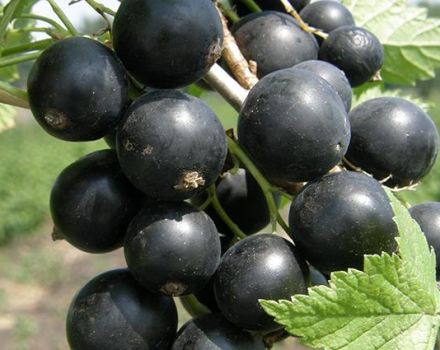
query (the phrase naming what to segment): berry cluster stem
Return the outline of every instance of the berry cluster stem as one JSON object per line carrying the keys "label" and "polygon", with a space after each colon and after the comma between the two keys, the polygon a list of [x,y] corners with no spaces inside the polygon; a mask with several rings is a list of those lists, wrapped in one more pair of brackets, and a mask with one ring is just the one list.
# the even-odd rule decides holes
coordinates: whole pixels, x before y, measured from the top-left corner
{"label": "berry cluster stem", "polygon": [[100,3],[94,0],[85,0],[93,9],[101,15],[106,14],[113,16],[115,16],[116,12]]}
{"label": "berry cluster stem", "polygon": [[55,1],[56,0],[47,0],[55,13],[67,28],[71,35],[76,36],[80,35],[71,22],[62,10]]}
{"label": "berry cluster stem", "polygon": [[304,22],[298,13],[293,7],[288,0],[279,0],[285,8],[286,12],[295,18],[302,30],[319,36],[324,39],[328,38],[328,34],[323,32],[319,29],[309,26],[308,24]]}
{"label": "berry cluster stem", "polygon": [[243,4],[247,7],[247,8],[253,12],[258,12],[262,11],[262,10],[258,4],[253,0],[238,0]]}
{"label": "berry cluster stem", "polygon": [[1,53],[2,56],[7,56],[19,53],[38,50],[43,50],[52,44],[55,41],[52,39],[45,39],[20,45],[17,45],[5,48]]}
{"label": "berry cluster stem", "polygon": [[[218,12],[222,22],[224,37],[224,46],[222,56],[226,62],[232,73],[242,87],[249,89],[253,87],[258,81],[256,74],[256,66],[255,62],[248,62],[245,57],[244,57],[227,25],[227,20],[221,11],[219,7],[217,7]],[[254,67],[254,70],[251,69],[251,66]]]}
{"label": "berry cluster stem", "polygon": [[30,19],[44,22],[51,25],[53,27],[58,31],[61,33],[65,32],[67,30],[59,24],[59,23],[52,19],[44,16],[33,14],[22,14],[17,18],[24,19]]}
{"label": "berry cluster stem", "polygon": [[216,191],[215,185],[213,185],[208,188],[208,193],[211,200],[211,202],[214,208],[218,214],[221,218],[233,232],[236,239],[238,240],[246,238],[246,234],[239,228],[229,216],[224,209],[221,204],[217,196]]}
{"label": "berry cluster stem", "polygon": [[246,154],[240,147],[235,140],[228,136],[227,137],[227,141],[230,152],[236,156],[242,163],[254,178],[257,182],[262,190],[268,205],[272,227],[272,229],[275,233],[279,216],[278,209],[273,196],[273,189],[271,185],[264,177],[258,169]]}

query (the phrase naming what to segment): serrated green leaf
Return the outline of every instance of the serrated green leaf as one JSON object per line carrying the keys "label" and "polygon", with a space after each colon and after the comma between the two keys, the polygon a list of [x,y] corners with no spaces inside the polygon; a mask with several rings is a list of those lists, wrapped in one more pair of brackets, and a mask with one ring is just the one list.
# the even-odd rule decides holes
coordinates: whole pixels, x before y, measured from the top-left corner
{"label": "serrated green leaf", "polygon": [[391,200],[391,205],[395,214],[394,219],[398,227],[399,233],[399,237],[396,238],[399,245],[399,253],[404,262],[409,274],[416,277],[421,287],[426,290],[433,298],[436,305],[435,312],[440,312],[440,301],[436,281],[436,259],[434,250],[429,248],[426,238],[416,221],[414,221],[408,211],[397,198],[393,195],[389,189],[385,189]]}
{"label": "serrated green leaf", "polygon": [[425,101],[420,98],[413,96],[404,91],[400,89],[386,89],[383,83],[375,83],[373,84],[364,84],[357,88],[353,89],[353,93],[352,108],[354,108],[358,105],[366,101],[374,98],[383,97],[398,97],[403,98],[415,104],[425,111],[426,113],[432,108],[432,104]]}
{"label": "serrated green leaf", "polygon": [[292,297],[292,301],[259,301],[265,311],[286,328],[289,333],[301,337],[303,344],[316,348],[323,348],[331,350],[433,350],[440,323],[439,308],[439,295],[435,281],[435,257],[429,249],[421,229],[411,218],[406,208],[388,191],[399,230],[399,254],[366,255],[364,261],[364,272],[352,269],[347,272],[332,273],[329,287],[320,286],[309,289],[309,295],[299,295]]}
{"label": "serrated green leaf", "polygon": [[417,80],[425,80],[435,77],[435,68],[440,67],[440,19],[428,18],[426,8],[410,6],[406,0],[343,0],[342,3],[353,13],[357,25],[366,28],[375,34],[384,46],[385,54],[385,61],[382,74],[384,81],[396,84],[413,84]]}
{"label": "serrated green leaf", "polygon": [[13,128],[15,125],[15,117],[17,112],[15,108],[9,105],[3,104],[0,103],[0,132]]}

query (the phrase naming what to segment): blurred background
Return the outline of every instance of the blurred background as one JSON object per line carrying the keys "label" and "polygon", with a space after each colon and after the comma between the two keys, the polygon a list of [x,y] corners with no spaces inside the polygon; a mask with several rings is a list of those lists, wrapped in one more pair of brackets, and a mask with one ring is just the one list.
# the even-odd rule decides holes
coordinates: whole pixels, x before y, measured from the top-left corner
{"label": "blurred background", "polygon": [[[71,299],[76,291],[92,277],[101,272],[125,265],[121,250],[105,255],[92,255],[80,252],[62,241],[52,242],[51,237],[52,228],[48,210],[48,200],[52,184],[61,170],[80,157],[95,150],[108,148],[103,140],[86,143],[66,143],[51,137],[44,133],[27,110],[19,110],[16,120],[16,126],[0,133],[0,349],[15,350],[48,350],[67,349],[64,331],[65,314]],[[97,14],[81,2],[68,6],[69,0],[61,0],[60,4],[80,31],[91,35],[105,26]],[[420,185],[416,192],[402,192],[403,198],[412,204],[428,201],[440,201],[440,162],[438,162],[432,172]],[[440,127],[440,76],[435,79],[420,83],[416,86],[408,89],[411,94],[418,96],[432,104],[431,115]],[[212,107],[227,128],[234,127],[237,114],[216,93],[193,90]],[[430,1],[424,3],[429,9],[431,16],[440,17],[440,1]],[[34,7],[34,12],[50,16],[51,11],[45,1],[41,1]],[[26,77],[31,64],[20,64],[21,76]],[[106,6],[116,8],[118,1],[105,0]],[[180,314],[180,323],[184,322],[188,316],[183,310]],[[0,115],[8,108],[0,104]],[[292,349],[291,343],[282,348]],[[25,79],[19,83],[25,85]]]}

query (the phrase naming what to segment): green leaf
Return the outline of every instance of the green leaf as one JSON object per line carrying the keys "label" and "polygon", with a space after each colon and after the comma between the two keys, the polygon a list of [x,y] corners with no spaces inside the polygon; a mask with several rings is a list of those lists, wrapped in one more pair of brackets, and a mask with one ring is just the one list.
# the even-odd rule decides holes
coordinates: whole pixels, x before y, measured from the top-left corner
{"label": "green leaf", "polygon": [[406,0],[343,0],[342,2],[353,13],[357,25],[366,28],[375,34],[384,46],[385,54],[385,62],[381,73],[384,81],[396,84],[414,84],[416,80],[425,80],[435,77],[435,68],[440,67],[440,19],[434,18],[428,18],[426,8],[410,6]]}
{"label": "green leaf", "polygon": [[387,191],[391,201],[399,231],[399,254],[366,255],[364,262],[364,272],[352,269],[347,272],[332,273],[329,287],[320,286],[309,289],[309,295],[299,295],[292,297],[292,301],[260,301],[262,307],[292,334],[300,337],[304,345],[332,350],[409,350],[433,350],[440,323],[439,308],[439,293],[436,287],[435,276],[435,256],[429,249],[425,238],[420,228],[411,218],[407,210],[391,193]]}
{"label": "green leaf", "polygon": [[420,98],[413,96],[404,91],[400,89],[386,89],[383,83],[376,83],[372,84],[365,84],[353,90],[353,95],[352,108],[366,101],[374,98],[383,97],[398,97],[403,98],[417,105],[426,112],[427,112],[433,107],[432,104],[425,101]]}
{"label": "green leaf", "polygon": [[14,127],[15,125],[16,108],[13,107],[9,105],[3,104],[0,103],[0,133],[6,130]]}
{"label": "green leaf", "polygon": [[440,310],[440,301],[436,281],[436,258],[433,248],[429,249],[425,236],[422,232],[420,226],[413,220],[408,211],[397,198],[393,195],[389,189],[385,189],[391,201],[391,205],[395,214],[395,219],[399,232],[399,237],[396,238],[399,246],[399,253],[409,274],[417,278],[421,287],[429,293],[435,305],[435,311],[437,314]]}

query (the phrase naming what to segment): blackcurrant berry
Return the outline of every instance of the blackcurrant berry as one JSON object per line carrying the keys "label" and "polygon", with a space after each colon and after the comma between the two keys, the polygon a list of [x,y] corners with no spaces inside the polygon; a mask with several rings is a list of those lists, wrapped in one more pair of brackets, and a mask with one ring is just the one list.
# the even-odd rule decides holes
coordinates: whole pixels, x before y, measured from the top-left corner
{"label": "blackcurrant berry", "polygon": [[409,209],[410,213],[414,220],[418,223],[426,237],[428,243],[434,250],[436,256],[436,260],[437,280],[440,280],[440,202],[426,202],[428,203],[419,204]]}
{"label": "blackcurrant berry", "polygon": [[201,100],[178,91],[168,90],[158,90],[142,96],[131,105],[126,114],[125,120],[118,130],[117,137],[117,152],[122,169],[130,181],[150,198],[165,200],[180,200],[189,198],[214,183],[222,169],[227,152],[226,140],[223,128],[213,111]]}
{"label": "blackcurrant berry", "polygon": [[333,64],[343,70],[351,84],[354,88],[372,79],[377,72],[381,69],[384,59],[384,50],[382,45],[378,39],[374,34],[363,28],[354,26],[342,26],[330,32],[328,37],[322,44],[319,53],[319,58]]}
{"label": "blackcurrant berry", "polygon": [[322,0],[310,4],[303,8],[299,14],[304,21],[309,25],[315,28],[317,28],[327,33],[329,33],[339,27],[347,25],[354,26],[355,22],[352,14],[344,5],[336,1],[328,0]]}
{"label": "blackcurrant berry", "polygon": [[[285,12],[285,8],[282,3],[278,0],[256,0],[255,2],[259,5],[262,10],[270,10],[282,12]],[[251,13],[247,6],[243,4],[240,0],[234,0],[232,1],[236,8],[237,13],[241,16],[243,16]],[[301,11],[302,7],[303,8],[310,3],[310,0],[289,0],[290,4],[294,7],[296,11]]]}
{"label": "blackcurrant berry", "polygon": [[211,0],[124,0],[119,7],[114,19],[112,34],[114,48],[128,70],[136,79],[148,86],[160,88],[175,88],[191,84],[201,79],[221,55],[223,37],[222,24],[216,8]]}
{"label": "blackcurrant berry", "polygon": [[29,103],[33,114],[38,123],[51,135],[67,141],[78,141],[95,140],[101,138],[114,129],[121,119],[128,100],[128,80],[125,69],[113,51],[98,41],[82,37],[72,37],[57,42],[43,52],[33,66],[28,78],[28,86]]}
{"label": "blackcurrant berry", "polygon": [[220,314],[209,314],[191,320],[184,324],[178,333],[175,341],[171,349],[176,350],[261,350],[265,349],[263,341],[261,337],[252,335],[248,332],[238,328],[229,322]]}
{"label": "blackcurrant berry", "polygon": [[269,11],[265,11],[252,14],[243,18],[233,27],[232,31],[237,43],[246,59],[255,61],[257,64],[257,74],[260,78],[274,71],[290,67],[300,62],[308,60],[317,59],[319,47],[315,38],[311,34],[304,31],[300,28],[292,17],[286,14]]}
{"label": "blackcurrant berry", "polygon": [[316,74],[325,80],[335,89],[342,101],[344,105],[347,112],[349,112],[351,108],[352,100],[352,89],[350,84],[344,72],[335,66],[325,61],[313,60],[302,62],[294,66],[293,69],[303,69],[311,72]]}
{"label": "blackcurrant berry", "polygon": [[289,218],[291,236],[299,250],[310,263],[320,271],[327,274],[331,272],[353,268],[361,269],[363,265],[363,255],[368,254],[380,254],[384,251],[390,253],[394,252],[397,246],[394,238],[397,234],[397,228],[393,220],[394,215],[387,196],[379,182],[366,175],[354,172],[342,171],[342,172],[330,174],[308,184],[293,201],[290,209]]}
{"label": "blackcurrant berry", "polygon": [[280,184],[291,181],[309,181],[326,173],[341,161],[348,147],[350,136],[350,128],[347,114],[339,96],[329,83],[318,76],[301,69],[285,69],[273,73],[260,80],[250,92],[241,110],[238,123],[238,133],[239,143],[250,156],[261,171],[274,183]]}
{"label": "blackcurrant berry", "polygon": [[400,98],[390,97],[382,97],[369,100],[356,107],[349,115],[352,132],[352,139],[346,157],[349,162],[371,174],[378,179],[382,179],[392,176],[385,184],[392,186],[406,186],[417,182],[430,171],[435,162],[439,147],[439,136],[435,125],[431,119],[422,109],[410,102]]}
{"label": "blackcurrant berry", "polygon": [[72,301],[68,312],[66,325],[67,337],[71,350],[138,350],[151,349],[162,350],[169,349],[174,339],[177,329],[177,312],[175,304],[171,297],[151,293],[142,288],[133,278],[126,269],[108,271],[92,279],[78,292]]}
{"label": "blackcurrant berry", "polygon": [[50,202],[51,213],[54,224],[54,239],[62,238],[81,250],[92,253],[103,253],[121,247],[127,227],[130,222],[140,209],[141,203],[141,194],[128,181],[120,168],[115,151],[111,150],[102,150],[90,154],[76,161],[63,170],[58,177],[51,191]]}
{"label": "blackcurrant berry", "polygon": [[204,213],[199,211],[194,207],[184,202],[156,202],[147,204],[132,221],[128,229],[124,245],[124,252],[128,267],[136,279],[149,290],[175,296],[193,293],[202,288],[206,285],[215,272],[220,260],[220,242],[218,233],[212,220]]}
{"label": "blackcurrant berry", "polygon": [[309,282],[310,286],[318,286],[322,285],[325,286],[329,286],[328,279],[328,278],[319,271],[313,267],[311,266],[309,266],[309,272],[310,270],[309,277]]}
{"label": "blackcurrant berry", "polygon": [[281,326],[275,323],[271,317],[266,314],[258,303],[258,299],[268,299],[272,300],[289,299],[292,295],[306,292],[306,286],[303,273],[307,270],[305,263],[299,255],[292,244],[283,238],[270,234],[258,234],[244,239],[232,246],[225,254],[222,259],[214,278],[214,289],[217,302],[222,314],[232,323],[241,328],[258,331],[269,331],[281,328]]}

